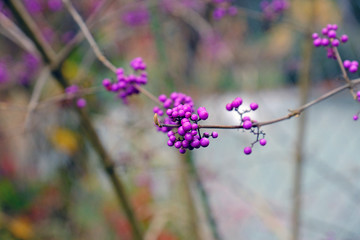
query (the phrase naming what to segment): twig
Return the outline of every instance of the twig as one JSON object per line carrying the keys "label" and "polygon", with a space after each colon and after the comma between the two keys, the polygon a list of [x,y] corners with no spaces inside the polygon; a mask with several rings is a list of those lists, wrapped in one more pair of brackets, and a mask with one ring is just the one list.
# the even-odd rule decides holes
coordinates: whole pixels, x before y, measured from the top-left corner
{"label": "twig", "polygon": [[14,16],[18,21],[20,25],[25,26],[24,31],[34,43],[37,48],[40,52],[42,57],[43,57],[44,62],[48,63],[52,62],[55,58],[55,53],[51,47],[46,41],[39,30],[38,26],[36,24],[26,10],[20,1],[10,0],[4,0],[5,4],[7,4],[7,5],[14,15]]}
{"label": "twig", "polygon": [[333,47],[337,61],[341,69],[341,71],[345,80],[349,85],[350,92],[355,100],[357,99],[357,95],[355,93],[353,89],[353,85],[349,78],[347,73],[345,69],[340,55],[338,51],[337,47]]}
{"label": "twig", "polygon": [[[58,53],[54,66],[55,67],[62,64],[68,57],[74,49],[84,38],[83,32],[80,30],[75,36],[75,37],[70,40],[62,50]],[[87,26],[90,28],[94,26],[99,15],[113,3],[113,0],[109,1],[105,1],[105,3],[96,8],[94,11],[86,21]]]}
{"label": "twig", "polygon": [[[318,103],[348,88],[350,88],[350,85],[354,86],[360,84],[360,78],[357,79],[353,80],[352,79],[351,84],[346,84],[326,93],[320,97],[306,104],[301,106],[298,108],[294,110],[288,110],[291,112],[287,115],[282,117],[267,121],[255,123],[257,122],[252,123],[254,127],[259,127],[276,123],[295,117],[297,117],[305,110]],[[241,125],[200,125],[199,123],[198,127],[200,128],[217,129],[240,129],[244,127]],[[160,127],[179,127],[179,125],[173,124],[161,124],[160,122]]]}
{"label": "twig", "polygon": [[8,37],[15,42],[16,42],[25,50],[32,53],[36,52],[38,54],[36,49],[33,43],[29,40],[27,36],[23,34],[23,33],[8,17],[3,14],[5,13],[0,12],[0,24],[4,29],[5,32],[8,32],[9,36]]}
{"label": "twig", "polygon": [[30,125],[31,119],[33,112],[36,108],[38,104],[41,92],[48,78],[49,78],[50,72],[48,67],[44,67],[35,85],[30,101],[28,105],[27,112],[25,117],[24,126],[24,131],[27,131]]}
{"label": "twig", "polygon": [[80,28],[90,45],[98,59],[108,68],[115,73],[116,73],[117,68],[105,57],[96,43],[85,23],[77,11],[69,0],[62,0],[69,12],[72,16]]}

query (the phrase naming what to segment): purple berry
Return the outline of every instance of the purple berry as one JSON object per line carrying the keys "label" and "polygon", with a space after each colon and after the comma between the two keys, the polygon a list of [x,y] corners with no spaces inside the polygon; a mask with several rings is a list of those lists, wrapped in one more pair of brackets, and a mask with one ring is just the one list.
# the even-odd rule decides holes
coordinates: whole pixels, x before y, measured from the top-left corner
{"label": "purple berry", "polygon": [[177,141],[176,140],[176,139],[175,135],[173,135],[169,137],[169,140],[173,142]]}
{"label": "purple berry", "polygon": [[360,97],[360,91],[357,91],[357,97]]}
{"label": "purple berry", "polygon": [[195,121],[198,120],[198,116],[196,114],[192,114],[191,116],[191,120]]}
{"label": "purple berry", "polygon": [[356,73],[358,69],[358,66],[352,64],[349,68],[349,72],[354,73]]}
{"label": "purple berry", "polygon": [[195,139],[191,142],[191,146],[195,148],[199,148],[200,146],[200,141],[196,139]]}
{"label": "purple berry", "polygon": [[251,102],[250,107],[254,112],[258,107],[258,104],[256,103],[252,103]]}
{"label": "purple berry", "polygon": [[325,35],[329,34],[328,33],[328,29],[327,28],[323,28],[322,30],[322,34]]}
{"label": "purple berry", "polygon": [[313,33],[312,36],[312,37],[314,40],[320,37],[319,36],[317,33]]}
{"label": "purple berry", "polygon": [[194,123],[192,125],[191,123],[191,128],[194,130],[198,129],[198,124]]}
{"label": "purple berry", "polygon": [[334,39],[331,43],[331,45],[335,47],[339,46],[340,43],[338,39]]}
{"label": "purple berry", "polygon": [[259,143],[260,141],[260,145],[265,146],[267,142],[266,139],[260,139]]}
{"label": "purple berry", "polygon": [[358,115],[354,115],[353,118],[354,121],[357,121],[359,119]]}
{"label": "purple berry", "polygon": [[185,140],[189,142],[191,142],[193,139],[193,135],[190,133],[186,133],[184,137]]}
{"label": "purple berry", "polygon": [[351,61],[347,60],[345,60],[343,64],[345,68],[349,68],[351,65]]}
{"label": "purple berry", "polygon": [[340,39],[342,41],[340,42],[346,43],[348,40],[348,36],[346,35],[342,35]]}
{"label": "purple berry", "polygon": [[189,141],[185,140],[183,140],[182,143],[182,147],[186,148],[190,145]]}
{"label": "purple berry", "polygon": [[331,29],[328,33],[328,37],[331,38],[336,38],[336,31],[332,30]]}
{"label": "purple berry", "polygon": [[251,121],[251,118],[248,116],[244,116],[242,119],[243,122],[247,121]]}
{"label": "purple berry", "polygon": [[207,147],[209,145],[209,141],[208,138],[201,138],[200,141],[200,145],[203,147]]}
{"label": "purple berry", "polygon": [[170,140],[168,140],[167,145],[170,147],[174,145],[174,144],[175,143]]}
{"label": "purple berry", "polygon": [[314,40],[313,43],[315,47],[320,47],[321,46],[321,42],[322,42],[321,38],[318,38]]}
{"label": "purple berry", "polygon": [[186,132],[185,131],[183,127],[181,125],[178,129],[178,133],[180,136],[184,136]]}
{"label": "purple berry", "polygon": [[218,137],[218,133],[214,131],[215,132],[211,132],[213,133],[211,134],[213,138],[217,138]]}
{"label": "purple berry", "polygon": [[110,79],[104,79],[102,83],[104,87],[108,87],[112,84],[111,83]]}
{"label": "purple berry", "polygon": [[174,145],[176,149],[177,147],[178,149],[182,146],[182,142],[181,141],[177,141],[177,143],[176,141]]}
{"label": "purple berry", "polygon": [[208,117],[208,112],[205,110],[201,111],[199,113],[199,118],[203,120],[206,120]]}
{"label": "purple berry", "polygon": [[180,148],[179,151],[182,155],[183,154],[186,152],[186,149],[182,148]]}
{"label": "purple berry", "polygon": [[192,128],[192,124],[189,122],[185,122],[182,126],[185,132],[187,132],[191,130]]}
{"label": "purple berry", "polygon": [[252,150],[251,147],[245,147],[244,149],[244,153],[247,155],[251,154]]}
{"label": "purple berry", "polygon": [[158,97],[158,99],[159,101],[164,103],[167,99],[166,95],[162,94]]}
{"label": "purple berry", "polygon": [[329,41],[327,38],[323,38],[321,41],[321,45],[324,46],[328,46],[330,42]]}
{"label": "purple berry", "polygon": [[233,107],[231,103],[227,103],[229,104],[226,104],[226,110],[231,111],[233,110]]}
{"label": "purple berry", "polygon": [[83,98],[79,98],[77,101],[77,106],[80,108],[84,108],[85,107],[87,103],[85,99]]}
{"label": "purple berry", "polygon": [[243,128],[246,129],[251,129],[252,125],[252,122],[247,120],[247,122],[246,120],[243,124]]}

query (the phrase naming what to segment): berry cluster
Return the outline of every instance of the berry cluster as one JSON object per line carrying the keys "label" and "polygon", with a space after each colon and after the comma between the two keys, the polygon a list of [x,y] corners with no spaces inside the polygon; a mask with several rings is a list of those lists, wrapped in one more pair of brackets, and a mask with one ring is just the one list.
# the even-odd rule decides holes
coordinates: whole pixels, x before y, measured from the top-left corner
{"label": "berry cluster", "polygon": [[338,26],[335,24],[328,24],[327,27],[326,27],[322,29],[322,33],[323,37],[322,37],[317,33],[312,33],[313,43],[315,47],[320,47],[322,46],[327,48],[327,57],[329,58],[336,59],[336,56],[334,51],[334,47],[338,47],[341,43],[345,43],[349,40],[347,35],[343,35],[339,38],[338,39],[337,34]]}
{"label": "berry cluster", "polygon": [[[171,147],[173,146],[178,149],[181,154],[185,153],[187,148],[189,150],[197,149],[201,147],[206,147],[210,144],[208,137],[218,138],[218,132],[213,132],[210,134],[206,132],[201,134],[198,123],[199,121],[207,119],[209,115],[205,107],[199,107],[195,114],[192,98],[182,93],[172,92],[169,98],[163,94],[158,97],[159,101],[163,103],[163,106],[166,110],[166,116],[161,124],[170,125],[174,126],[162,126],[158,123],[158,130],[160,131],[167,132],[167,136],[169,137],[167,144]],[[164,115],[164,111],[155,106],[153,110],[156,115],[162,116]]]}
{"label": "berry cluster", "polygon": [[289,2],[286,0],[274,0],[270,2],[265,0],[260,3],[260,6],[264,15],[264,17],[265,19],[270,21],[275,19],[275,18],[281,14],[287,9],[289,8]]}
{"label": "berry cluster", "polygon": [[358,71],[359,63],[360,62],[356,61],[345,60],[343,63],[344,67],[351,73],[356,73]]}
{"label": "berry cluster", "polygon": [[146,65],[142,59],[142,58],[138,57],[131,61],[130,65],[136,73],[140,73],[138,75],[132,74],[126,75],[123,68],[118,68],[116,72],[117,79],[113,82],[109,78],[104,79],[102,83],[106,90],[116,93],[118,97],[122,99],[124,103],[127,103],[127,97],[131,96],[131,95],[139,93],[138,89],[134,86],[135,84],[140,85],[145,85],[147,82],[147,78]]}
{"label": "berry cluster", "polygon": [[[231,103],[227,103],[225,107],[227,111],[231,111],[235,110],[238,113],[240,117],[240,125],[244,130],[248,130],[255,135],[256,135],[256,139],[251,145],[244,148],[244,152],[247,156],[248,155],[252,153],[252,147],[259,141],[260,145],[265,146],[267,142],[265,138],[265,134],[262,130],[261,131],[257,125],[253,126],[257,121],[253,120],[248,116],[244,116],[244,114],[254,111],[258,109],[258,104],[256,103],[251,103],[249,107],[251,108],[240,111],[239,108],[242,104],[243,102],[242,98],[238,97],[236,97]],[[261,140],[260,136],[262,136]]]}
{"label": "berry cluster", "polygon": [[213,2],[215,6],[215,8],[213,12],[213,16],[215,20],[218,20],[222,18],[227,15],[231,16],[235,16],[238,12],[237,8],[233,5],[231,0],[213,0]]}
{"label": "berry cluster", "polygon": [[[75,98],[77,93],[79,92],[79,87],[76,85],[69,85],[65,90],[65,92],[68,98]],[[83,98],[78,98],[76,101],[76,103],[77,107],[81,108],[85,107],[87,103],[85,99]]]}

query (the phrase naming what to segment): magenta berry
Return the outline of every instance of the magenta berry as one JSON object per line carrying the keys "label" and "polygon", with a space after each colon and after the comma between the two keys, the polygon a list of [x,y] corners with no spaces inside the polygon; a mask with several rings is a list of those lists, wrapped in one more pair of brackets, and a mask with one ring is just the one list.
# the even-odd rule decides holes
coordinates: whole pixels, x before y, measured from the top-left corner
{"label": "magenta berry", "polygon": [[182,154],[186,153],[186,149],[182,148],[181,149],[180,147],[179,152]]}
{"label": "magenta berry", "polygon": [[355,65],[351,65],[349,68],[349,72],[354,73],[356,73],[358,69],[359,68]]}
{"label": "magenta berry", "polygon": [[85,99],[83,98],[79,98],[77,101],[77,106],[80,108],[84,108],[85,107],[87,103]]}
{"label": "magenta berry", "polygon": [[215,132],[211,132],[213,133],[211,134],[213,138],[217,138],[218,137],[218,133],[214,131]]}
{"label": "magenta berry", "polygon": [[340,43],[338,39],[334,39],[331,43],[331,45],[335,47],[339,46]]}
{"label": "magenta berry", "polygon": [[322,42],[321,38],[318,38],[314,40],[313,43],[315,47],[320,47]]}
{"label": "magenta berry", "polygon": [[261,144],[259,145],[265,146],[267,142],[266,139],[262,138],[264,139],[260,139],[259,143]]}
{"label": "magenta berry", "polygon": [[209,144],[209,139],[204,137],[205,138],[201,138],[200,141],[200,145],[203,147],[207,147]]}
{"label": "magenta berry", "polygon": [[254,112],[258,107],[258,104],[256,103],[252,103],[251,102],[250,107]]}
{"label": "magenta berry", "polygon": [[208,117],[208,112],[205,110],[201,111],[199,113],[199,118],[202,120],[206,120]]}
{"label": "magenta berry", "polygon": [[329,38],[336,38],[336,31],[334,30],[330,30],[327,35],[328,35]]}
{"label": "magenta berry", "polygon": [[249,130],[247,129],[251,129],[252,125],[252,122],[247,120],[247,122],[246,120],[243,124],[243,128]]}
{"label": "magenta berry", "polygon": [[356,121],[360,118],[359,117],[358,115],[354,115],[353,118],[354,121]]}
{"label": "magenta berry", "polygon": [[226,104],[226,110],[231,111],[233,110],[233,107],[231,103],[227,103],[229,104]]}
{"label": "magenta berry", "polygon": [[247,155],[251,154],[252,152],[252,148],[250,147],[245,147],[244,149],[244,153]]}
{"label": "magenta berry", "polygon": [[348,40],[348,36],[346,35],[342,35],[340,39],[342,43],[346,43]]}
{"label": "magenta berry", "polygon": [[346,59],[343,63],[343,64],[345,68],[349,68],[351,65],[351,61],[347,60]]}

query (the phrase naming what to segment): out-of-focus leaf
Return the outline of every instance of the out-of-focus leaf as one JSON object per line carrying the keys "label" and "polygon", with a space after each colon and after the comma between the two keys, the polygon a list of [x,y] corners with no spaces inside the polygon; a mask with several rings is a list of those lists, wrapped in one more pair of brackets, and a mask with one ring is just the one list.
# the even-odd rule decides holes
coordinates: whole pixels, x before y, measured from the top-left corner
{"label": "out-of-focus leaf", "polygon": [[79,146],[78,145],[78,141],[76,133],[68,129],[62,128],[58,127],[60,128],[55,128],[51,133],[51,140],[56,149],[66,154],[71,155],[75,153]]}
{"label": "out-of-focus leaf", "polygon": [[14,218],[9,224],[9,229],[12,234],[16,237],[20,239],[29,239],[33,237],[33,231],[31,223],[25,218]]}

